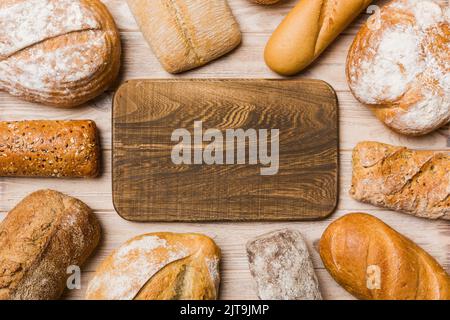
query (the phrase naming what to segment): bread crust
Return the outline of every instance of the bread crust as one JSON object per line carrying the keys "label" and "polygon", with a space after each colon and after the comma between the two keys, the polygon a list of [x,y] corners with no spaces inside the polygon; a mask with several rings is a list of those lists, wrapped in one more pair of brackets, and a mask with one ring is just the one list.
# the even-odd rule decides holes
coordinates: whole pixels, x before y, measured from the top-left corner
{"label": "bread crust", "polygon": [[443,219],[450,220],[450,154],[446,152],[418,151],[410,150],[404,147],[398,147],[380,143],[366,141],[358,144],[353,151],[353,174],[350,195],[355,199],[359,201],[429,219]]}
{"label": "bread crust", "polygon": [[25,198],[12,210],[8,214],[0,226],[0,300],[10,299],[27,300],[43,300],[58,299],[66,286],[66,281],[68,277],[67,268],[71,266],[81,266],[93,251],[99,242],[101,232],[99,223],[89,207],[81,201],[52,190],[41,190],[31,194]]}
{"label": "bread crust", "polygon": [[91,178],[99,175],[100,163],[100,150],[97,130],[95,122],[88,120],[78,120],[58,121],[40,120],[32,121],[0,122],[0,176],[14,176],[23,177],[27,176],[40,177],[70,177],[74,178],[87,177]]}
{"label": "bread crust", "polygon": [[97,270],[87,289],[86,298],[90,300],[211,300],[217,299],[218,295],[220,279],[219,272],[220,250],[211,238],[198,234],[151,233],[138,236],[128,241],[104,260]]}
{"label": "bread crust", "polygon": [[[5,40],[0,45],[0,89],[25,100],[58,107],[72,107],[80,105],[100,95],[112,84],[119,73],[121,49],[119,34],[111,15],[105,6],[98,0],[10,0],[0,3],[0,15],[10,17],[1,23],[0,38]],[[35,19],[43,19],[36,24]]]}
{"label": "bread crust", "polygon": [[331,224],[325,231],[319,243],[319,252],[325,266],[334,279],[349,292],[359,299],[374,300],[450,300],[450,277],[434,258],[410,240],[397,232],[380,220],[367,214],[359,213],[353,213],[340,218]]}
{"label": "bread crust", "polygon": [[310,65],[336,38],[341,32],[373,1],[369,0],[301,0],[286,17],[271,36],[265,48],[265,60],[267,65],[274,71],[283,75],[293,75],[301,71]]}
{"label": "bread crust", "polygon": [[238,46],[241,41],[241,34],[238,24],[233,15],[226,0],[162,0],[158,1],[146,0],[126,0],[145,38],[163,67],[168,73],[178,73],[202,66],[226,54]]}
{"label": "bread crust", "polygon": [[371,19],[361,28],[354,41],[348,54],[346,70],[349,87],[356,99],[368,106],[383,123],[396,132],[413,136],[424,135],[441,127],[450,121],[450,63],[450,52],[447,48],[450,44],[450,9],[437,1],[418,1],[394,0],[382,8],[376,24]]}

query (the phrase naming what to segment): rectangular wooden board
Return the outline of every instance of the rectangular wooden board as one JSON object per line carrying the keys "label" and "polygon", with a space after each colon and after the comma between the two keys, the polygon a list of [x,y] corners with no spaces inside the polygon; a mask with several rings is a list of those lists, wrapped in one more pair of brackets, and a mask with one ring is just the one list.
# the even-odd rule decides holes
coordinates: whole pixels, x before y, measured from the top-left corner
{"label": "rectangular wooden board", "polygon": [[[309,220],[324,218],[333,212],[337,205],[338,189],[338,118],[337,99],[334,90],[324,82],[316,80],[134,80],[126,83],[116,92],[113,105],[113,202],[118,213],[127,220],[140,221],[244,221]],[[245,164],[237,164],[237,155],[232,164],[220,164],[220,156],[213,165],[206,155],[222,154],[225,162],[228,151],[238,149],[237,145],[226,144],[227,138],[226,131],[242,129],[247,133],[254,129],[258,136],[257,149],[252,149],[247,138]],[[210,142],[201,141],[194,145],[194,122],[201,121],[203,133],[210,128],[216,133],[223,133],[223,148],[202,156]],[[249,151],[261,150],[265,145],[270,156],[271,146],[278,144],[270,139],[277,136],[279,140],[279,160],[278,171],[274,170],[268,175],[262,175],[262,168],[276,167],[276,157],[272,158],[272,164],[257,162],[250,163]],[[186,156],[185,162],[178,164],[180,159],[174,161],[172,155],[179,141],[172,137],[177,128],[192,136],[192,156],[187,158],[189,148],[175,154]],[[266,145],[260,132],[268,129],[268,140]],[[221,138],[216,136],[211,141],[219,143]],[[278,135],[269,133],[275,129],[280,131]],[[188,164],[188,158],[198,164]],[[194,159],[195,149],[200,158]]]}

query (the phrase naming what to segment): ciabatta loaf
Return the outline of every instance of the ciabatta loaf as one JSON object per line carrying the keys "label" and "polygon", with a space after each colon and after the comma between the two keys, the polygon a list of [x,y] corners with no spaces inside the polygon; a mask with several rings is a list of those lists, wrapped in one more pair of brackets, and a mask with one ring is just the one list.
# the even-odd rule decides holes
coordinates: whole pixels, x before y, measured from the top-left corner
{"label": "ciabatta loaf", "polygon": [[23,299],[27,300],[56,299],[60,297],[66,286],[66,280],[70,274],[68,267],[81,267],[98,244],[101,230],[98,221],[89,207],[79,200],[51,190],[42,190],[33,193],[25,198],[12,210],[8,214],[0,226],[0,299]]}
{"label": "ciabatta loaf", "polygon": [[322,260],[326,268],[337,282],[357,298],[372,300],[450,300],[450,277],[434,258],[410,240],[397,232],[380,220],[367,214],[356,213],[347,215],[332,223],[323,234],[319,245],[319,249]]}
{"label": "ciabatta loaf", "polygon": [[348,56],[347,67],[347,76],[350,89],[358,100],[370,107],[378,118],[395,131],[407,135],[424,135],[450,122],[450,8],[438,1],[424,0],[394,0],[381,9],[380,15],[363,26],[355,39]]}
{"label": "ciabatta loaf", "polygon": [[353,171],[352,184],[350,192],[351,196],[357,200],[375,205],[429,219],[445,219],[450,220],[450,154],[446,152],[418,151],[410,150],[404,147],[398,147],[375,142],[360,142],[353,151]]}
{"label": "ciabatta loaf", "polygon": [[220,280],[219,272],[220,250],[216,245],[213,240],[203,235],[194,234],[153,233],[139,236],[130,240],[106,258],[97,270],[87,289],[86,298],[100,300],[174,300],[210,300],[217,299]]}
{"label": "ciabatta loaf", "polygon": [[230,9],[226,0],[126,0],[144,36],[162,65],[169,73],[178,73],[201,66],[229,52],[239,45],[241,38],[239,27]]}
{"label": "ciabatta loaf", "polygon": [[104,5],[98,0],[2,0],[0,4],[0,89],[25,100],[61,107],[70,107],[79,105],[97,96],[107,89],[118,74],[120,63],[120,42],[119,35],[112,17]]}
{"label": "ciabatta loaf", "polygon": [[0,176],[28,177],[68,177],[75,178],[86,177],[91,178],[98,175],[100,167],[100,150],[96,124],[89,120],[69,120],[61,121],[39,120],[27,120],[29,121],[0,122]]}

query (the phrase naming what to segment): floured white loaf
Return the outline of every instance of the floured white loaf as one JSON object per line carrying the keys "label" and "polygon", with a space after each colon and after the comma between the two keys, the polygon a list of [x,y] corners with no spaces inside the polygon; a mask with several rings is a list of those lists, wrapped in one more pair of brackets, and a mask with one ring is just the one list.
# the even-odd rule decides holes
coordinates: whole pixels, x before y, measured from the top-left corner
{"label": "floured white loaf", "polygon": [[220,250],[216,245],[213,240],[206,236],[198,234],[152,233],[139,236],[131,239],[105,259],[98,269],[89,284],[86,295],[86,299],[103,300],[211,300],[217,299],[220,280],[219,272]]}
{"label": "floured white loaf", "polygon": [[129,6],[144,36],[150,45],[163,67],[170,73],[178,73],[201,66],[233,50],[241,41],[241,34],[237,23],[230,9],[226,0],[127,0]]}
{"label": "floured white loaf", "polygon": [[120,63],[120,42],[119,35],[112,17],[104,5],[98,0],[2,0],[0,4],[0,89],[26,100],[61,107],[70,107],[79,105],[97,96],[106,90],[118,74]]}
{"label": "floured white loaf", "polygon": [[318,281],[313,266],[307,246],[301,234],[297,231],[285,229],[269,233],[261,236],[251,241],[247,245],[247,250],[250,268],[251,273],[255,281],[259,298],[263,300],[321,300],[322,298],[319,288]]}

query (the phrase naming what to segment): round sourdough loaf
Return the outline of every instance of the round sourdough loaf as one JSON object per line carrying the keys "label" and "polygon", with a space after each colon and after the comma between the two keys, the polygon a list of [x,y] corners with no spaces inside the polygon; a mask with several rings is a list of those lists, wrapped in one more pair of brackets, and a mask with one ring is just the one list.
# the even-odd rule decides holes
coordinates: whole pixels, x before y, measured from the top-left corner
{"label": "round sourdough loaf", "polygon": [[80,267],[90,255],[98,244],[101,232],[99,223],[90,208],[79,200],[51,190],[40,190],[26,197],[12,210],[8,214],[0,225],[0,300],[12,299],[17,300],[39,300],[56,299],[60,297],[66,285],[66,280],[69,276],[68,267]]}
{"label": "round sourdough loaf", "polygon": [[95,275],[88,285],[86,299],[99,300],[212,300],[217,299],[220,280],[219,272],[220,250],[211,238],[198,234],[152,233],[135,237],[127,242],[105,259],[97,270]]}
{"label": "round sourdough loaf", "polygon": [[104,92],[116,77],[119,71],[121,50],[119,35],[112,17],[104,5],[99,0],[2,0],[0,4],[0,89],[26,100],[61,107],[71,107],[82,104]]}
{"label": "round sourdough loaf", "polygon": [[424,135],[450,122],[450,10],[448,6],[440,5],[438,1],[416,0],[396,0],[381,9],[379,21],[370,19],[361,29],[351,47],[347,63],[347,76],[350,88],[357,99],[372,108],[376,116],[392,129],[405,135]]}

